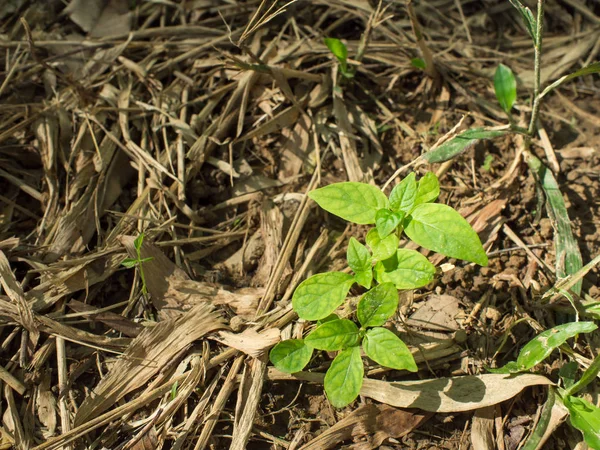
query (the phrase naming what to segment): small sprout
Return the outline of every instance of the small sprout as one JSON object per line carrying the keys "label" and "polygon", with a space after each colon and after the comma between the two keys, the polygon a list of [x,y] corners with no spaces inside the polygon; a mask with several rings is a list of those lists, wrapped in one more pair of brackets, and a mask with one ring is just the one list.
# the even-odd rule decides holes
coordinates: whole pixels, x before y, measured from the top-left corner
{"label": "small sprout", "polygon": [[136,258],[127,258],[122,261],[121,265],[129,269],[132,268],[137,267],[139,272],[142,283],[142,294],[147,297],[148,294],[145,276],[143,269],[143,264],[153,260],[153,257],[142,258],[141,254],[141,250],[144,238],[144,234],[142,231],[134,241],[134,247],[136,251]]}
{"label": "small sprout", "polygon": [[494,88],[497,99],[504,111],[509,114],[515,102],[517,94],[517,89],[516,80],[512,71],[510,68],[502,64],[497,67],[494,77]]}
{"label": "small sprout", "polygon": [[336,38],[325,38],[324,40],[325,44],[334,56],[338,59],[340,66],[340,70],[343,76],[350,78],[353,76],[349,71],[347,61],[348,57],[348,53],[346,45],[340,40]]}
{"label": "small sprout", "polygon": [[420,58],[412,58],[411,61],[411,65],[416,68],[423,70],[427,69],[426,68],[426,64],[424,60]]}

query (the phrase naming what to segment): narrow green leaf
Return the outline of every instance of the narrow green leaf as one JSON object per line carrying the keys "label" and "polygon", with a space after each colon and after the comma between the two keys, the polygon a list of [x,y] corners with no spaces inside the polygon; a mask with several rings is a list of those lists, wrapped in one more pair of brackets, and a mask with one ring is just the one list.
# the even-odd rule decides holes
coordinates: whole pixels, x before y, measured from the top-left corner
{"label": "narrow green leaf", "polygon": [[509,113],[513,106],[517,95],[517,86],[515,77],[511,69],[503,64],[499,64],[495,72],[494,79],[494,87],[496,96],[499,103],[503,110],[507,113]]}
{"label": "narrow green leaf", "polygon": [[353,237],[351,237],[348,245],[347,252],[347,261],[349,266],[355,273],[358,272],[366,271],[371,269],[371,263],[372,259],[369,251],[366,247]]}
{"label": "narrow green leaf", "polygon": [[373,273],[372,268],[367,269],[369,270],[355,272],[355,277],[354,275],[355,282],[364,287],[367,289],[370,289],[372,284],[373,277]]}
{"label": "narrow green leaf", "polygon": [[360,348],[357,346],[342,350],[336,357],[325,375],[324,384],[325,391],[330,402],[335,408],[341,408],[347,405],[357,398],[363,383],[364,368],[360,354]]}
{"label": "narrow green leaf", "polygon": [[433,281],[436,271],[435,266],[429,262],[427,258],[417,251],[409,249],[398,249],[397,251],[394,265],[388,271],[383,264],[376,266],[376,271],[379,271],[378,278],[380,282],[390,282],[394,284],[397,289],[416,289],[424,286]]}
{"label": "narrow green leaf", "polygon": [[405,216],[405,214],[403,211],[397,212],[393,212],[387,209],[380,209],[376,214],[376,227],[380,237],[385,238],[395,231],[398,225],[401,223]]}
{"label": "narrow green leaf", "polygon": [[141,258],[143,259],[139,260],[140,263],[144,263],[152,261],[155,258],[153,257],[147,257],[145,258]]}
{"label": "narrow green leaf", "polygon": [[347,72],[347,54],[348,56],[347,47],[339,39],[335,38],[325,38],[324,41],[327,47],[338,60],[344,73]]}
{"label": "narrow green leaf", "polygon": [[389,197],[390,208],[394,211],[403,211],[408,214],[412,208],[413,208],[417,193],[417,185],[415,172],[412,172],[397,185],[392,190]]}
{"label": "narrow green leaf", "polygon": [[305,339],[305,344],[316,349],[328,351],[340,350],[357,345],[359,338],[359,332],[358,327],[351,321],[344,318],[339,320],[333,320],[322,324],[309,334]]}
{"label": "narrow green leaf", "polygon": [[517,10],[520,14],[527,29],[534,42],[537,42],[537,22],[533,14],[530,9],[522,4],[520,0],[509,0],[511,3]]}
{"label": "narrow green leaf", "polygon": [[120,264],[127,268],[132,268],[137,265],[138,261],[137,259],[129,258],[125,258]]}
{"label": "narrow green leaf", "polygon": [[483,266],[487,265],[487,256],[477,234],[460,214],[452,208],[444,204],[427,203],[416,206],[408,218],[404,231],[409,238],[419,245],[447,256],[473,262]]}
{"label": "narrow green leaf", "polygon": [[544,89],[540,96],[540,100],[542,98],[554,89],[564,83],[573,79],[577,77],[600,72],[600,62],[596,62],[589,65],[570,74],[564,76],[560,78]]}
{"label": "narrow green leaf", "polygon": [[311,191],[308,195],[312,199],[322,208],[331,213],[351,222],[359,224],[374,224],[376,214],[379,209],[387,207],[387,198],[379,188],[365,183],[353,182],[342,182],[333,184]]}
{"label": "narrow green leaf", "polygon": [[439,197],[440,191],[439,181],[436,175],[432,172],[427,172],[419,181],[417,187],[417,191],[414,203],[414,206],[425,203],[429,203],[434,201]]}
{"label": "narrow green leaf", "polygon": [[395,287],[392,283],[384,283],[378,285],[363,295],[359,301],[357,308],[357,316],[359,321],[363,327],[371,327],[383,325],[395,312],[398,307],[399,300],[398,293]]}
{"label": "narrow green leaf", "polygon": [[479,141],[483,139],[492,139],[504,135],[509,131],[503,130],[486,130],[483,128],[476,128],[465,131],[437,147],[431,150],[422,155],[422,158],[431,163],[438,163],[447,161],[462,153],[473,146]]}
{"label": "narrow green leaf", "polygon": [[519,368],[516,362],[517,361],[512,361],[499,368],[487,368],[488,371],[495,374],[511,374],[520,372]]}
{"label": "narrow green leaf", "polygon": [[177,394],[178,381],[177,383],[177,381],[172,385],[171,390],[171,400],[175,399]]}
{"label": "narrow green leaf", "polygon": [[136,239],[134,241],[134,248],[139,251],[141,248],[143,243],[144,237],[144,233],[140,233]]}
{"label": "narrow green leaf", "polygon": [[292,306],[300,318],[307,320],[318,320],[327,316],[343,303],[349,290],[355,280],[352,275],[340,272],[328,272],[314,275],[301,283],[294,292],[292,300]]}
{"label": "narrow green leaf", "polygon": [[378,260],[385,260],[392,256],[398,248],[399,238],[395,234],[391,234],[383,239],[380,238],[379,233],[376,228],[373,228],[367,233],[366,240],[367,245],[371,248],[374,258]]}
{"label": "narrow green leaf", "polygon": [[302,340],[291,339],[280,342],[271,349],[269,356],[272,363],[277,369],[287,373],[293,373],[301,371],[306,366],[310,360],[312,355],[313,349],[307,346]]}
{"label": "narrow green leaf", "polygon": [[578,369],[578,363],[575,361],[570,361],[562,366],[559,371],[559,376],[563,383],[563,387],[568,390],[575,385],[575,379]]}
{"label": "narrow green leaf", "polygon": [[517,359],[517,365],[520,371],[528,370],[541,362],[550,355],[552,351],[564,343],[569,339],[580,333],[587,333],[596,330],[597,326],[592,322],[573,322],[554,327],[541,333],[526,344],[521,350]]}
{"label": "narrow green leaf", "polygon": [[383,366],[399,370],[406,370],[414,372],[419,370],[410,351],[401,339],[389,330],[380,327],[376,327],[367,331],[362,344],[364,352],[369,358]]}
{"label": "narrow green leaf", "polygon": [[[573,395],[579,392],[585,388],[589,384],[596,379],[597,376],[600,371],[600,356],[599,354],[585,371],[579,381],[569,386],[568,387],[565,381],[565,387],[568,395]],[[577,368],[577,363],[573,362],[575,365],[575,372],[572,372],[573,378]],[[562,367],[561,370],[569,365],[568,364]]]}
{"label": "narrow green leaf", "polygon": [[[582,259],[578,243],[573,234],[571,226],[571,221],[561,192],[557,182],[552,172],[536,157],[532,155],[527,159],[528,165],[537,177],[543,188],[546,198],[546,203],[549,217],[556,231],[554,235],[554,241],[556,252],[556,274],[559,278],[563,278],[567,276],[575,273],[583,267]],[[580,295],[582,282],[580,281],[570,289],[575,293]]]}
{"label": "narrow green leaf", "polygon": [[521,450],[537,450],[547,430],[552,418],[552,412],[557,401],[561,402],[557,397],[554,389],[551,385],[548,390],[548,396],[541,413],[538,422]]}
{"label": "narrow green leaf", "polygon": [[600,409],[585,399],[571,396],[567,396],[564,400],[565,405],[569,411],[570,415],[569,418],[571,425],[579,430],[583,433],[585,441],[591,448],[600,449]]}

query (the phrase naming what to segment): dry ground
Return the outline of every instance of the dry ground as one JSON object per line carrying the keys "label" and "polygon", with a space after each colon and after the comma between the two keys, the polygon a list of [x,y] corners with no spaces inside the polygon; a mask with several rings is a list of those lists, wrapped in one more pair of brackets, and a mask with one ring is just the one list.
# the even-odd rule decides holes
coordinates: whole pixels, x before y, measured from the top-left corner
{"label": "dry ground", "polygon": [[[506,120],[494,97],[492,78],[498,62],[510,66],[519,79],[519,98],[513,115],[522,124],[529,118],[534,52],[525,29],[507,0],[419,0],[413,5],[437,71],[433,79],[410,63],[421,55],[403,2],[356,0],[301,0],[280,11],[285,2],[220,0],[152,1],[4,0],[0,5],[0,224],[2,435],[1,448],[35,449],[168,449],[481,448],[516,449],[535,425],[548,389],[534,385],[486,404],[482,397],[471,411],[435,413],[386,405],[368,392],[344,410],[334,410],[325,399],[318,374],[287,377],[268,367],[266,352],[278,339],[302,335],[306,324],[297,323],[289,301],[297,283],[319,271],[343,268],[348,237],[364,235],[364,227],[348,225],[320,210],[304,196],[307,189],[337,181],[358,180],[382,185],[400,167],[413,161],[462,120],[461,127],[502,125]],[[436,171],[442,183],[442,201],[459,209],[478,231],[490,256],[489,268],[481,268],[431,255],[432,262],[456,264],[425,289],[403,293],[401,313],[388,325],[403,333],[421,367],[416,375],[367,366],[368,377],[389,382],[487,373],[485,367],[505,364],[538,330],[554,326],[563,303],[543,304],[539,297],[556,282],[554,231],[535,180],[521,159],[522,139],[512,136],[480,143],[449,162],[415,167],[416,172]],[[585,265],[600,252],[600,78],[592,74],[565,85],[545,99],[533,149],[555,172]],[[542,76],[544,84],[598,59],[600,48],[600,14],[596,0],[548,0]],[[338,85],[337,63],[323,43],[324,36],[345,41],[356,76]],[[142,256],[155,258],[143,266],[149,295],[142,294],[139,273],[119,266],[125,257],[134,255],[133,238],[144,230]],[[563,424],[557,428],[544,448],[576,448],[581,436]],[[600,301],[599,272],[595,267],[584,279],[583,294]],[[554,381],[567,356],[557,353],[538,372]],[[599,336],[591,336],[575,353],[591,359],[600,349]],[[333,355],[322,354],[310,365],[310,372],[323,372]]]}

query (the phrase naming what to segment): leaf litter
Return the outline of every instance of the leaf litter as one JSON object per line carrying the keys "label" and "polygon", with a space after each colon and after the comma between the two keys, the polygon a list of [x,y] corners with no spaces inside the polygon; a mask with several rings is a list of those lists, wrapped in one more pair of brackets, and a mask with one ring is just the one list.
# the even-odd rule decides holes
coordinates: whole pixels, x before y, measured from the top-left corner
{"label": "leaf litter", "polygon": [[[485,366],[499,367],[512,360],[530,337],[556,325],[554,312],[572,312],[571,301],[589,311],[600,298],[596,265],[574,274],[581,262],[569,260],[578,245],[584,264],[600,253],[598,154],[597,106],[589,102],[599,84],[590,71],[598,57],[598,16],[581,1],[548,5],[542,79],[555,90],[545,93],[539,149],[547,153],[553,173],[543,177],[553,215],[541,220],[534,178],[524,175],[518,137],[505,136],[491,86],[498,63],[510,67],[525,88],[533,79],[528,30],[519,23],[517,10],[433,1],[411,5],[408,16],[402,3],[379,8],[362,1],[251,3],[74,1],[8,2],[0,6],[0,80],[0,253],[3,407],[0,448],[186,448],[368,448],[462,448],[471,438],[473,447],[514,448],[520,420],[545,421],[554,432],[538,438],[550,446],[562,439],[578,439],[559,426],[565,417],[540,389],[558,381],[552,371],[570,359],[556,350],[550,362],[536,366],[536,374],[504,375],[485,373]],[[349,238],[341,223],[316,211],[304,194],[317,186],[342,181],[373,182],[380,187],[396,172],[406,176],[408,167],[433,170],[441,177],[441,200],[456,207],[483,238],[490,266],[455,265],[432,253],[429,260],[447,265],[428,286],[402,295],[400,314],[386,322],[386,328],[403,336],[419,367],[418,376],[368,363],[361,400],[346,409],[316,415],[310,405],[326,401],[317,386],[334,355],[322,354],[314,358],[315,371],[286,377],[267,367],[266,353],[280,338],[300,338],[311,330],[296,321],[290,304],[295,287],[313,273],[339,269]],[[337,62],[325,46],[324,37],[337,37],[346,45],[354,79],[339,79]],[[149,296],[142,295],[139,272],[119,266],[126,257],[135,257],[134,238],[144,231],[142,253]],[[576,361],[590,361],[600,348],[597,333],[572,349]],[[523,114],[524,92],[519,91],[513,114]],[[486,38],[491,32],[503,37],[499,48]],[[440,308],[439,299],[449,299],[449,308]],[[465,135],[466,126],[482,131]],[[420,37],[412,37],[416,19]],[[564,225],[567,212],[573,233]],[[424,56],[423,67],[411,62]]]}

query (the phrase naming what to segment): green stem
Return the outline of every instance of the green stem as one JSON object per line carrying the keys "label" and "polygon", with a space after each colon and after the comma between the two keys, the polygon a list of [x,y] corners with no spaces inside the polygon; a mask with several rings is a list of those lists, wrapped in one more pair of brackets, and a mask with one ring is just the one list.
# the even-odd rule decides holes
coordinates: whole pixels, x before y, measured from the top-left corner
{"label": "green stem", "polygon": [[531,117],[528,131],[529,137],[533,136],[539,114],[540,104],[541,66],[542,47],[543,35],[544,0],[538,0],[537,13],[536,35],[534,39],[534,95],[534,99]]}

